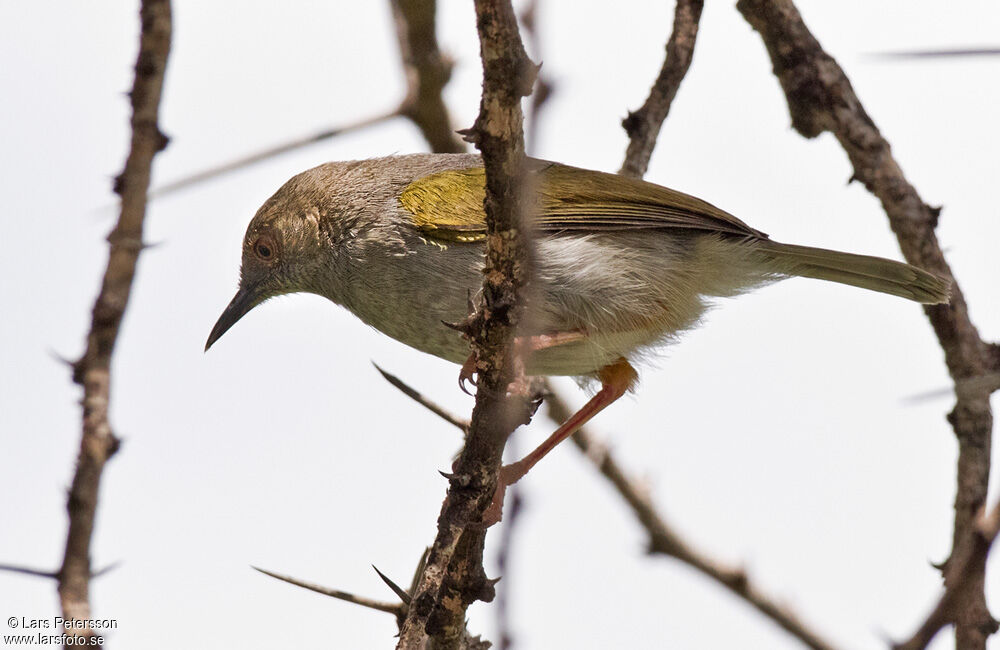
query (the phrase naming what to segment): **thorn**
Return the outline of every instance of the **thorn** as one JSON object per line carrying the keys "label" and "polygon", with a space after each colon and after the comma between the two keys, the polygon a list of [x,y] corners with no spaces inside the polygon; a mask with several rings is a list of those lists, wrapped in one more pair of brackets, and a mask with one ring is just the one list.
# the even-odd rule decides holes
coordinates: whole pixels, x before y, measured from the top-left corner
{"label": "thorn", "polygon": [[628,111],[627,116],[621,120],[621,125],[628,135],[631,137],[638,131],[641,121],[641,117],[639,111]]}
{"label": "thorn", "polygon": [[116,561],[92,573],[91,574],[91,578],[97,578],[111,572],[116,569],[122,564],[121,561]]}
{"label": "thorn", "polygon": [[157,151],[161,151],[165,149],[168,145],[170,141],[170,137],[166,135],[157,129],[157,133],[156,134],[157,138],[156,143]]}
{"label": "thorn", "polygon": [[372,364],[385,380],[398,389],[404,394],[451,424],[459,428],[467,435],[469,428],[469,423],[453,415],[428,399],[394,375],[381,368],[378,364],[372,361]]}
{"label": "thorn", "polygon": [[484,602],[492,602],[496,596],[496,590],[495,585],[502,578],[498,578],[492,579],[486,578],[481,581],[476,592],[476,598]]}
{"label": "thorn", "polygon": [[415,570],[408,593],[415,593],[417,589],[420,579],[426,566],[427,559],[431,551],[431,547],[426,547],[422,553]]}
{"label": "thorn", "polygon": [[466,334],[468,329],[468,324],[464,322],[453,323],[442,320],[441,323],[450,329],[457,331],[463,334]]}
{"label": "thorn", "polygon": [[398,618],[405,613],[405,605],[397,603],[389,603],[376,601],[343,591],[332,589],[273,572],[251,565],[251,568],[268,576],[311,591],[368,608],[392,614]]}
{"label": "thorn", "polygon": [[931,220],[931,228],[937,228],[943,207],[944,206],[928,206],[929,211]]}
{"label": "thorn", "polygon": [[380,571],[375,565],[371,565],[374,570],[378,575],[400,599],[404,604],[409,605],[411,600],[410,595]]}
{"label": "thorn", "polygon": [[468,487],[472,481],[471,476],[467,474],[449,473],[439,470],[439,473],[450,482],[460,487]]}
{"label": "thorn", "polygon": [[14,565],[0,564],[0,571],[4,572],[17,573],[30,576],[55,579],[59,577],[59,572],[55,571],[47,571]]}
{"label": "thorn", "polygon": [[75,370],[79,362],[71,360],[69,358],[62,355],[55,350],[49,349],[48,352],[50,357],[54,360],[62,364],[67,366],[75,372]]}
{"label": "thorn", "polygon": [[458,130],[455,132],[466,142],[473,144],[478,145],[481,140],[481,135],[475,127]]}

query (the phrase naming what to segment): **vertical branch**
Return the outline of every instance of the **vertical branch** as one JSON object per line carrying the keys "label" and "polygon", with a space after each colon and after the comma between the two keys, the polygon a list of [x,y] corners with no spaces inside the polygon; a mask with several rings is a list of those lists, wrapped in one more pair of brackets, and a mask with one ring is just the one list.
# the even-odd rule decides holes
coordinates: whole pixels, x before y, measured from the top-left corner
{"label": "vertical branch", "polygon": [[[120,217],[108,238],[110,251],[102,286],[93,308],[92,322],[84,355],[74,365],[73,381],[83,386],[83,429],[79,454],[68,501],[69,528],[63,564],[59,572],[59,593],[63,617],[67,619],[89,619],[90,548],[99,493],[99,485],[104,464],[116,451],[119,443],[108,422],[111,358],[129,298],[138,257],[143,247],[142,235],[153,156],[167,145],[167,139],[158,128],[158,112],[171,37],[171,6],[169,0],[143,0],[141,10],[141,33],[134,83],[131,91],[132,127],[131,147],[123,171],[116,180],[114,190],[121,198]],[[92,630],[66,629],[68,634],[92,636]]]}
{"label": "vertical branch", "polygon": [[401,58],[407,78],[407,93],[398,112],[407,117],[418,127],[433,151],[439,153],[464,153],[466,148],[451,126],[449,115],[442,95],[443,89],[450,79],[453,65],[451,60],[442,55],[438,45],[436,31],[436,0],[391,0],[391,6],[396,23]]}
{"label": "vertical branch", "polygon": [[529,276],[529,258],[520,223],[526,200],[522,194],[524,150],[520,99],[530,93],[537,70],[525,54],[510,0],[475,0],[484,74],[483,91],[479,117],[466,135],[482,152],[486,174],[486,256],[481,303],[464,328],[473,345],[478,387],[469,436],[456,464],[438,523],[438,533],[412,598],[397,648],[422,648],[429,635],[435,648],[457,648],[471,645],[464,628],[467,607],[476,600],[492,600],[494,593],[493,582],[487,579],[481,563],[485,533],[481,518],[494,496],[504,443],[516,424],[507,388],[514,376],[512,343],[515,327],[521,315],[520,296]]}
{"label": "vertical branch", "polygon": [[[771,59],[774,72],[786,96],[794,128],[806,137],[814,137],[827,130],[834,134],[849,157],[855,178],[880,200],[906,261],[952,281],[950,304],[923,306],[945,355],[946,364],[956,387],[956,405],[948,417],[959,444],[955,516],[951,562],[963,541],[974,534],[974,518],[985,503],[989,474],[993,417],[989,401],[992,381],[981,381],[1000,367],[992,348],[983,341],[971,320],[963,294],[949,268],[935,233],[940,210],[927,205],[905,177],[888,144],[862,106],[843,70],[822,48],[803,21],[792,0],[739,0],[736,6],[753,28],[760,33]],[[955,607],[956,640],[958,649],[984,649],[987,639],[998,627],[987,609],[984,592],[984,573],[980,569],[970,580],[970,588],[962,593],[962,601]]]}
{"label": "vertical branch", "polygon": [[664,63],[647,99],[639,110],[630,113],[621,123],[630,139],[625,159],[619,173],[639,179],[645,174],[662,125],[669,111],[680,85],[691,63],[704,0],[677,0],[673,28],[667,43]]}

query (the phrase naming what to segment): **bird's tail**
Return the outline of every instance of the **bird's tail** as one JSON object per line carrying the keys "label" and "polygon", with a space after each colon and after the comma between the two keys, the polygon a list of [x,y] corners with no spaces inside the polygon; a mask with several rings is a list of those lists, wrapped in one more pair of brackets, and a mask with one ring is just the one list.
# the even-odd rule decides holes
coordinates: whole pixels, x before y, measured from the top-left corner
{"label": "bird's tail", "polygon": [[773,272],[831,281],[898,296],[924,304],[946,303],[949,299],[950,282],[911,265],[879,257],[853,254],[824,249],[793,245],[765,240],[759,243],[759,249],[773,266]]}

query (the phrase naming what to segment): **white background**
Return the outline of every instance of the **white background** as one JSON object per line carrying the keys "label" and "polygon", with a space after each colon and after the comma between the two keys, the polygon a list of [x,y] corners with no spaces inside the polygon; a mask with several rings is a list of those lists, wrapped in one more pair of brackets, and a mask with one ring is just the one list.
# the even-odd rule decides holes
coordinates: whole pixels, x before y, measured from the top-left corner
{"label": "white background", "polygon": [[[405,348],[316,296],[275,299],[249,315],[206,355],[201,350],[211,326],[235,290],[242,234],[255,209],[290,175],[325,161],[426,150],[417,130],[401,119],[300,151],[157,201],[149,209],[145,251],[115,357],[111,421],[125,443],[106,469],[93,549],[94,567],[124,563],[92,586],[94,614],[119,621],[108,642],[118,648],[391,647],[393,618],[294,588],[251,571],[250,563],[368,596],[392,599],[369,565],[406,584],[435,524],[459,435],[386,384],[369,364],[372,359],[463,415],[472,405],[456,388],[456,367]],[[939,594],[939,576],[929,563],[945,559],[950,547],[956,446],[945,416],[952,404],[940,349],[920,308],[903,300],[815,281],[793,280],[723,304],[644,372],[641,388],[594,421],[625,465],[648,482],[662,511],[701,548],[747,568],[753,579],[844,648],[878,648],[911,632]],[[107,255],[104,239],[114,220],[111,180],[121,169],[128,140],[128,101],[138,33],[137,3],[34,2],[0,2],[0,186],[3,190],[0,316],[0,561],[52,569],[60,564],[66,526],[64,503],[78,444],[80,391],[56,357],[78,357]],[[392,109],[404,88],[387,2],[178,2],[161,122],[172,143],[154,164],[156,185],[257,149]],[[801,1],[807,24],[841,65],[925,201],[945,205],[938,233],[984,338],[1000,339],[996,249],[1000,228],[996,198],[1000,59],[885,62],[865,55],[886,50],[996,45],[1000,11],[993,1]],[[565,444],[523,481],[526,504],[507,576],[518,648],[795,648],[795,641],[749,608],[675,561],[645,556],[645,537],[617,497],[574,449]],[[846,157],[830,135],[808,142],[795,133],[761,41],[728,2],[708,2],[693,64],[667,120],[647,178],[704,197],[780,240],[900,257],[877,201],[854,183]],[[548,0],[540,13],[545,73],[558,84],[540,124],[536,155],[581,166],[617,171],[627,141],[618,121],[641,104],[660,66],[674,8],[670,2]],[[478,109],[480,66],[471,2],[440,1],[440,40],[459,63],[446,95],[459,127],[470,126]],[[0,573],[0,615],[42,618],[58,614],[54,583]],[[491,607],[477,604],[470,611],[469,629],[497,639]],[[541,439],[553,426],[542,416],[518,438],[521,450]],[[988,575],[992,600],[1000,596],[997,561]],[[584,397],[570,380],[557,382],[579,403]],[[942,389],[942,397],[913,402],[910,397]]]}

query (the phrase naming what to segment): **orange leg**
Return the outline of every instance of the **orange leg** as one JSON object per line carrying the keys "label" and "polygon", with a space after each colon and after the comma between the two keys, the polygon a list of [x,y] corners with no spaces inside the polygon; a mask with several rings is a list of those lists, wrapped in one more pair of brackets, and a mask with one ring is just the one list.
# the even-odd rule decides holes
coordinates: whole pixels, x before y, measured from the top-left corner
{"label": "orange leg", "polygon": [[507,487],[517,482],[539,461],[561,442],[570,436],[601,411],[616,401],[635,385],[637,374],[626,359],[622,358],[614,363],[599,369],[598,376],[602,383],[601,390],[534,450],[520,460],[501,468],[497,488],[490,506],[484,515],[484,523],[488,527],[501,519],[503,498]]}

